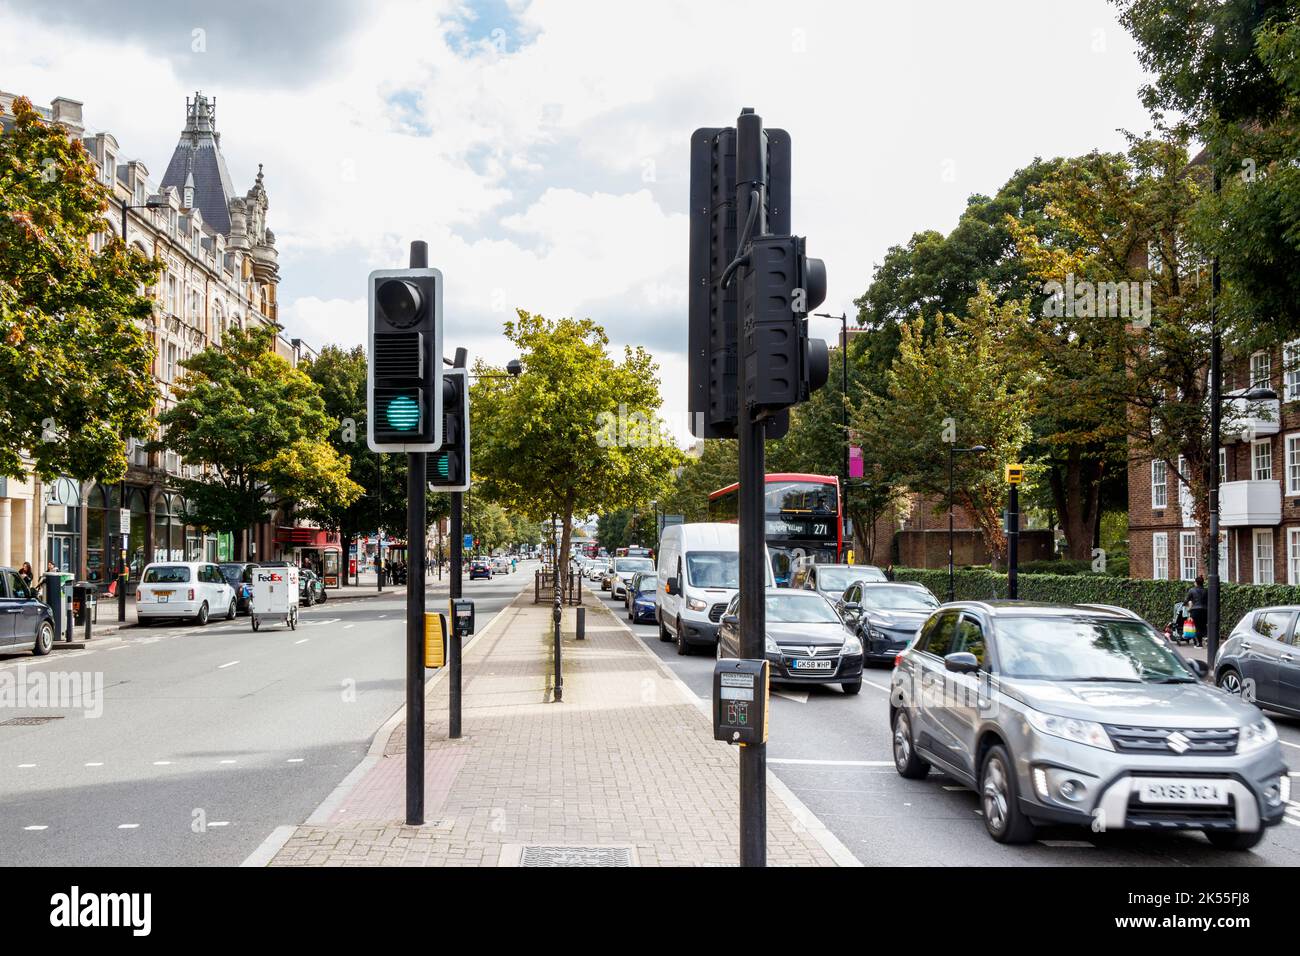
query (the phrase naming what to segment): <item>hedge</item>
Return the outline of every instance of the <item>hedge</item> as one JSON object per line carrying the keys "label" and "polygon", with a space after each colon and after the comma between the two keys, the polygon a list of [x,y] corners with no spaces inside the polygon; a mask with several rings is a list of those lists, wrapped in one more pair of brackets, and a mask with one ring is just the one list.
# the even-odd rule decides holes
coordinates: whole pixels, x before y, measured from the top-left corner
{"label": "hedge", "polygon": [[[1134,579],[1098,574],[1059,575],[1022,573],[1018,575],[1019,599],[1055,603],[1095,603],[1115,605],[1132,610],[1161,629],[1171,618],[1175,603],[1181,602],[1191,586],[1190,582]],[[1300,603],[1300,587],[1284,585],[1257,585],[1222,583],[1221,588],[1221,630],[1226,634],[1246,612],[1264,606]],[[1007,574],[983,569],[958,569],[954,575],[955,598],[959,600],[990,600],[1007,597]],[[894,568],[895,580],[921,582],[943,601],[949,592],[947,569],[922,569]]]}

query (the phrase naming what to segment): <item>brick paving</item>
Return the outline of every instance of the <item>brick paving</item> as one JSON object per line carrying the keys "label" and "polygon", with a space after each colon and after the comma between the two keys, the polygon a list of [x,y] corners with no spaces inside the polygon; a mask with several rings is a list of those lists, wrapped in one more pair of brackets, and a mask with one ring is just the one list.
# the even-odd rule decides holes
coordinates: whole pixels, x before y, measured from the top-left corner
{"label": "brick paving", "polygon": [[[395,728],[378,758],[320,824],[299,825],[271,860],[273,866],[510,866],[527,845],[630,848],[633,862],[644,866],[733,865],[738,861],[737,750],[713,740],[708,720],[678,682],[597,602],[587,604],[586,641],[573,638],[573,610],[565,611],[563,703],[552,702],[550,608],[533,605],[530,587],[466,650],[462,739],[447,739],[447,680],[440,680],[427,694],[426,827],[403,825],[405,725]],[[768,860],[771,865],[836,865],[835,859],[770,788],[768,798]]]}

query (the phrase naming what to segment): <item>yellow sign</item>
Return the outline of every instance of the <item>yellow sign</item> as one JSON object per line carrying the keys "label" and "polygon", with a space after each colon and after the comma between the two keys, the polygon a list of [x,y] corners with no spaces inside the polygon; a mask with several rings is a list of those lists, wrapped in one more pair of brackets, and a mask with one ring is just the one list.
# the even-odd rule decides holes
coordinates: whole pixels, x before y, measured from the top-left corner
{"label": "yellow sign", "polygon": [[446,619],[443,614],[434,612],[426,612],[424,616],[424,667],[429,668],[439,668],[444,666],[445,660],[446,632]]}
{"label": "yellow sign", "polygon": [[1014,485],[1022,483],[1025,469],[1022,464],[1007,464],[1005,467],[1005,479],[1007,483]]}
{"label": "yellow sign", "polygon": [[846,562],[847,564],[852,565],[854,564],[854,552],[851,548],[847,551]]}

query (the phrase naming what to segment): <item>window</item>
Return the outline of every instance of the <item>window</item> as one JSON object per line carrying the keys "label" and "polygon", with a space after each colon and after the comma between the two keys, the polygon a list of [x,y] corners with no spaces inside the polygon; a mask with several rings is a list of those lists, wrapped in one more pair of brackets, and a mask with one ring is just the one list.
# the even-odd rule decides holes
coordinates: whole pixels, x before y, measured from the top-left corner
{"label": "window", "polygon": [[1259,351],[1252,354],[1250,358],[1250,387],[1266,387],[1270,385],[1272,372],[1271,359],[1271,353],[1267,351]]}
{"label": "window", "polygon": [[1168,580],[1169,574],[1168,534],[1164,532],[1153,533],[1153,580]]}
{"label": "window", "polygon": [[1291,495],[1300,495],[1300,433],[1294,433],[1286,436],[1285,442],[1286,464],[1286,494]]}
{"label": "window", "polygon": [[954,611],[942,614],[931,621],[924,650],[928,653],[943,657],[949,653],[953,642],[958,613]]}
{"label": "window", "polygon": [[1273,476],[1272,461],[1272,450],[1271,439],[1255,440],[1252,444],[1252,478],[1257,481],[1272,480]]}
{"label": "window", "polygon": [[1164,460],[1152,460],[1151,481],[1152,503],[1153,510],[1164,510],[1168,505],[1168,497],[1167,466]]}
{"label": "window", "polygon": [[1283,362],[1284,378],[1283,401],[1300,401],[1300,339],[1286,343],[1283,347]]}
{"label": "window", "polygon": [[178,348],[175,343],[168,342],[166,348],[166,362],[164,376],[164,380],[168,383],[172,383],[175,381],[178,358]]}
{"label": "window", "polygon": [[1226,530],[1219,533],[1218,564],[1221,573],[1224,578],[1229,581],[1233,581],[1230,565],[1230,557],[1228,533]]}
{"label": "window", "polygon": [[104,160],[102,166],[102,177],[105,184],[112,185],[115,173],[116,165],[116,160],[113,154],[105,152]]}
{"label": "window", "polygon": [[1255,529],[1253,536],[1254,564],[1254,573],[1253,584],[1274,584],[1274,547],[1273,532],[1271,528]]}
{"label": "window", "polygon": [[10,598],[21,599],[28,599],[32,597],[29,589],[23,578],[14,571],[5,571],[5,577],[8,583],[8,590]]}
{"label": "window", "polygon": [[963,652],[973,653],[982,668],[985,664],[986,648],[983,632],[979,623],[968,615],[963,614],[959,622],[951,648],[950,653]]}
{"label": "window", "polygon": [[1228,482],[1227,457],[1227,451],[1225,447],[1220,447],[1218,451],[1219,480],[1221,484]]}
{"label": "window", "polygon": [[1288,583],[1292,585],[1300,585],[1300,528],[1287,528]]}
{"label": "window", "polygon": [[1191,531],[1180,532],[1180,576],[1182,580],[1193,581],[1197,575],[1199,548],[1197,537],[1197,532]]}
{"label": "window", "polygon": [[1191,489],[1189,481],[1190,473],[1185,457],[1180,455],[1178,462],[1178,498],[1180,510],[1183,516],[1185,525],[1190,523],[1192,510]]}
{"label": "window", "polygon": [[1289,611],[1264,611],[1256,613],[1252,626],[1253,630],[1262,636],[1278,640],[1283,640],[1292,616],[1293,612]]}

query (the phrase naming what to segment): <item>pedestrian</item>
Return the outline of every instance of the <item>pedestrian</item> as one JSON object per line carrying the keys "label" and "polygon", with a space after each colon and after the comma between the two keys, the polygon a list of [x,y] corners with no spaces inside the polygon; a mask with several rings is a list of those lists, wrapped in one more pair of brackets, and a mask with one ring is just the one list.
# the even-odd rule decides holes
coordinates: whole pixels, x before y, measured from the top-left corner
{"label": "pedestrian", "polygon": [[21,566],[18,572],[19,576],[23,578],[29,588],[32,584],[34,575],[33,570],[29,561],[24,561]]}
{"label": "pedestrian", "polygon": [[1207,631],[1208,592],[1204,586],[1204,576],[1198,575],[1195,580],[1193,587],[1189,589],[1185,598],[1186,612],[1192,620],[1196,630],[1195,639],[1197,647],[1203,646]]}

